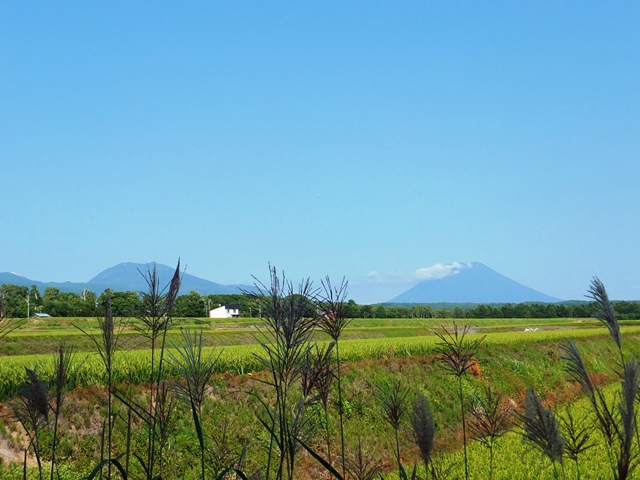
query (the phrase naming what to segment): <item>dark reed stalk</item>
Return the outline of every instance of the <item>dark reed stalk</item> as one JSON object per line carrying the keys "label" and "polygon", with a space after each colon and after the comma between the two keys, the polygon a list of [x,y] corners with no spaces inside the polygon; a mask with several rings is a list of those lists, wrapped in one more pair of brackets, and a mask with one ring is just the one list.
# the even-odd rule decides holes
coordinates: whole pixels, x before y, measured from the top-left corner
{"label": "dark reed stalk", "polygon": [[407,401],[409,390],[403,387],[398,379],[393,379],[392,384],[381,387],[377,386],[374,394],[382,410],[382,416],[385,421],[391,425],[394,430],[395,436],[395,455],[397,459],[400,479],[408,477],[401,462],[399,439],[399,433],[402,423],[408,412],[408,403]]}
{"label": "dark reed stalk", "polygon": [[617,464],[617,480],[625,480],[631,476],[638,463],[638,452],[634,450],[634,440],[636,437],[636,430],[637,424],[635,404],[639,389],[640,383],[640,363],[635,358],[625,362],[623,368],[621,382],[622,386],[621,397],[618,406],[618,410],[620,417],[620,424],[617,430],[620,446]]}
{"label": "dark reed stalk", "polygon": [[512,412],[510,408],[503,407],[502,402],[502,396],[493,392],[490,386],[486,390],[486,396],[478,398],[478,403],[471,412],[471,421],[469,425],[469,429],[473,438],[489,449],[490,459],[490,471],[489,480],[493,479],[493,448],[496,440],[510,431],[512,426]]}
{"label": "dark reed stalk", "polygon": [[[111,297],[108,291],[105,306],[105,316],[98,318],[98,322],[101,333],[99,339],[91,335],[80,327],[74,324],[74,326],[92,340],[101,359],[105,367],[107,390],[107,421],[105,422],[106,434],[106,459],[110,460],[113,458],[112,453],[112,428],[113,424],[112,419],[114,389],[113,380],[113,374],[115,353],[117,349],[120,336],[127,323],[120,319],[117,326],[112,314]],[[110,461],[106,461],[109,477],[110,475],[112,466]],[[105,460],[104,455],[100,462]]]}
{"label": "dark reed stalk", "polygon": [[638,454],[637,450],[638,438],[635,405],[635,400],[638,396],[640,367],[637,360],[625,361],[622,345],[620,326],[601,280],[594,278],[590,287],[588,297],[594,300],[598,310],[596,316],[607,328],[618,350],[620,358],[619,373],[621,384],[620,396],[617,406],[610,405],[601,389],[595,386],[588,373],[575,341],[568,341],[561,345],[563,353],[561,359],[565,361],[565,368],[571,379],[577,383],[589,401],[596,417],[598,426],[606,442],[606,448],[614,480],[625,480],[636,467],[638,462]]}
{"label": "dark reed stalk", "polygon": [[565,456],[574,461],[576,468],[577,480],[581,478],[579,459],[582,454],[596,445],[592,437],[592,434],[596,428],[590,415],[585,416],[578,420],[573,415],[570,405],[566,407],[565,415],[559,417],[566,442],[565,447]]}
{"label": "dark reed stalk", "polygon": [[26,455],[29,448],[32,448],[35,456],[38,468],[39,479],[42,480],[43,476],[39,436],[41,428],[49,422],[49,406],[48,393],[44,383],[37,373],[37,368],[31,369],[25,368],[27,377],[26,381],[18,387],[17,396],[12,405],[13,410],[16,417],[26,432],[29,439],[29,444],[25,452],[25,469],[26,467]]}
{"label": "dark reed stalk", "polygon": [[433,413],[429,403],[425,395],[420,393],[414,401],[411,416],[411,424],[415,444],[419,447],[420,454],[425,466],[425,473],[428,478],[430,472],[435,479],[432,462],[432,453],[435,443],[435,427]]}
{"label": "dark reed stalk", "polygon": [[320,401],[323,408],[325,431],[327,446],[327,459],[331,464],[331,448],[330,429],[328,407],[330,393],[332,384],[335,377],[335,369],[332,359],[332,353],[335,346],[336,342],[332,340],[325,349],[316,344],[313,350],[308,352],[303,371],[301,384],[303,396],[310,399],[311,402]]}
{"label": "dark reed stalk", "polygon": [[[346,302],[348,291],[348,282],[343,278],[339,286],[335,287],[331,284],[330,278],[326,276],[326,279],[322,282],[323,294],[320,304],[321,314],[319,320],[319,328],[325,333],[335,342],[336,362],[336,378],[337,382],[340,430],[342,473],[345,476],[345,458],[344,451],[345,447],[344,436],[344,401],[342,393],[341,380],[341,364],[339,352],[339,340],[344,329],[348,326],[352,319],[348,318],[346,314]],[[330,421],[327,415],[326,422]]]}
{"label": "dark reed stalk", "polygon": [[442,368],[450,374],[456,377],[458,381],[459,398],[461,414],[461,422],[463,433],[465,479],[469,479],[467,449],[467,441],[464,400],[462,386],[462,377],[467,374],[476,362],[474,357],[480,345],[484,341],[485,336],[473,340],[469,340],[465,338],[469,332],[470,326],[464,326],[462,332],[459,331],[456,323],[454,322],[453,335],[442,326],[443,333],[435,332],[440,341],[436,345],[437,359]]}
{"label": "dark reed stalk", "polygon": [[230,437],[231,417],[228,416],[221,419],[222,423],[216,430],[216,435],[210,435],[211,447],[209,454],[210,470],[212,470],[213,478],[220,479],[227,478],[226,474],[233,472],[240,478],[245,478],[243,472],[245,457],[248,444],[248,440],[245,440],[243,447],[240,453],[237,452]]}
{"label": "dark reed stalk", "polygon": [[56,452],[58,436],[58,427],[62,406],[72,373],[71,370],[73,355],[72,349],[62,344],[58,350],[58,354],[56,358],[54,370],[55,374],[55,388],[54,392],[55,406],[49,405],[54,415],[54,423],[51,453],[52,459],[51,463],[50,480],[53,480],[56,467]]}
{"label": "dark reed stalk", "polygon": [[[180,286],[180,259],[170,282],[165,288],[161,288],[156,264],[144,274],[140,272],[148,286],[147,290],[139,293],[141,300],[141,310],[137,317],[143,325],[138,329],[142,335],[149,339],[151,348],[151,370],[149,382],[149,402],[147,412],[149,418],[148,429],[148,439],[146,465],[147,479],[152,480],[154,476],[154,468],[156,461],[156,449],[155,440],[157,436],[158,418],[156,407],[160,393],[160,385],[163,380],[163,363],[167,331],[172,323],[172,313]],[[156,366],[156,349],[158,349],[158,341],[160,340],[158,361]]]}
{"label": "dark reed stalk", "polygon": [[174,398],[172,386],[163,380],[157,387],[157,394],[154,414],[156,419],[156,427],[154,432],[156,440],[157,455],[158,461],[158,472],[157,477],[163,478],[163,467],[166,462],[163,454],[172,433],[174,432],[177,419],[174,414],[176,405]]}
{"label": "dark reed stalk", "polygon": [[256,355],[256,359],[264,366],[268,373],[268,379],[259,380],[274,390],[276,404],[272,407],[258,397],[264,408],[264,417],[259,415],[258,419],[270,434],[270,443],[266,473],[268,479],[272,471],[271,463],[274,446],[279,449],[279,457],[275,475],[278,480],[285,476],[291,480],[294,476],[295,462],[300,440],[299,435],[308,432],[307,409],[307,400],[295,393],[299,387],[311,346],[310,341],[314,328],[317,324],[315,305],[317,294],[309,280],[303,280],[296,291],[291,283],[286,280],[284,274],[280,280],[274,267],[269,266],[270,282],[268,287],[256,280],[257,293],[249,293],[262,313],[265,327],[256,338],[263,351],[263,355]]}
{"label": "dark reed stalk", "polygon": [[129,475],[131,447],[132,428],[133,414],[133,410],[131,406],[127,404],[127,420],[126,435],[125,458],[125,473],[128,478]]}
{"label": "dark reed stalk", "polygon": [[382,469],[379,462],[374,461],[373,457],[364,450],[362,446],[361,437],[358,437],[358,441],[356,449],[350,457],[346,459],[346,470],[348,474],[352,476],[354,480],[373,480],[378,477]]}
{"label": "dark reed stalk", "polygon": [[528,443],[537,449],[552,462],[555,478],[559,476],[556,465],[559,462],[564,473],[563,457],[565,444],[566,442],[560,433],[559,422],[553,411],[544,407],[539,398],[533,389],[529,388],[527,391],[524,413],[517,414],[521,422],[523,433],[523,443]]}
{"label": "dark reed stalk", "polygon": [[169,359],[178,377],[182,379],[174,384],[174,388],[180,400],[190,408],[200,447],[201,473],[202,480],[205,478],[205,454],[206,450],[201,418],[202,408],[211,379],[215,371],[216,364],[220,354],[216,355],[213,348],[208,356],[203,355],[204,344],[202,330],[193,333],[189,330],[181,330],[182,340],[179,344],[171,342],[176,353],[169,352]]}

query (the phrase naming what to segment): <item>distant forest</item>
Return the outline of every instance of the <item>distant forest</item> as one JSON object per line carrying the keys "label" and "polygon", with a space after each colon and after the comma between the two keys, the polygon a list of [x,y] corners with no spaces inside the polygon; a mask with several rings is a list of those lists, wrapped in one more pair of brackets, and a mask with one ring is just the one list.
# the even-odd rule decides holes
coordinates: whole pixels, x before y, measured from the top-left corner
{"label": "distant forest", "polygon": [[[436,304],[432,305],[400,304],[359,305],[353,300],[348,300],[345,315],[350,318],[585,318],[592,317],[597,311],[596,306],[591,302],[495,304]],[[59,288],[47,287],[42,295],[35,285],[31,287],[3,284],[0,288],[0,308],[3,315],[10,318],[25,318],[37,313],[46,313],[55,317],[90,317],[103,315],[107,292],[111,295],[112,310],[114,315],[124,317],[135,316],[140,304],[140,298],[137,292],[118,292],[107,290],[99,295],[87,290],[80,294],[61,292]],[[240,294],[222,294],[202,295],[193,291],[178,297],[174,310],[174,317],[207,317],[210,310],[222,305],[234,304],[239,305],[241,317],[260,317],[260,312],[252,296]],[[617,315],[620,320],[631,320],[640,319],[640,301],[618,301],[613,303]]]}

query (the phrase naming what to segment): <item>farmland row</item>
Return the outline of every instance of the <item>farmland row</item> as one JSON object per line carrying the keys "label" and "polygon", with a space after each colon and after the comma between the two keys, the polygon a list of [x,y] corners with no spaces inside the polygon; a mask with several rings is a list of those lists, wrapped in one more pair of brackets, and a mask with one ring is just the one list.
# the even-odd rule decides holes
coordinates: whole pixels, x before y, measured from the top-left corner
{"label": "farmland row", "polygon": [[[93,335],[100,335],[97,319],[75,318],[69,319],[57,318],[45,323],[28,323],[4,338],[0,345],[0,356],[19,355],[28,352],[36,354],[54,353],[62,342],[77,352],[89,352],[94,350],[94,342],[84,332]],[[233,319],[232,323],[227,319],[175,319],[174,325],[167,333],[168,342],[180,339],[180,328],[192,328],[202,329],[206,346],[226,347],[233,345],[257,344],[256,335],[259,329],[260,319]],[[354,319],[342,334],[342,339],[347,340],[378,338],[422,337],[431,335],[443,325],[450,326],[454,320],[448,319],[412,319]],[[588,328],[600,325],[595,319],[467,319],[464,323],[480,333],[523,330],[527,328]],[[133,350],[144,347],[147,338],[140,331],[141,326],[133,320],[127,322],[121,334],[121,348],[125,350]],[[314,340],[319,341],[326,340],[327,336],[321,332],[315,332]]]}
{"label": "farmland row", "polygon": [[[437,336],[422,336],[346,340],[341,343],[341,354],[345,362],[353,362],[361,360],[426,355],[434,353]],[[529,344],[554,343],[566,338],[582,339],[607,336],[607,331],[603,328],[591,328],[587,329],[555,329],[551,330],[498,332],[487,334],[484,345],[489,349],[493,345],[521,346]],[[0,367],[0,399],[10,398],[15,392],[18,385],[25,380],[25,367],[32,368],[37,365],[39,372],[43,378],[53,378],[53,355],[16,355],[1,358]],[[220,354],[216,367],[217,373],[229,373],[233,375],[241,375],[260,370],[261,366],[256,357],[261,351],[259,345],[235,345],[222,348],[212,347],[206,349],[217,348]],[[149,380],[151,371],[150,350],[118,351],[114,372],[115,383],[126,382],[137,384]],[[103,384],[105,376],[104,366],[97,354],[80,352],[75,355],[74,366],[76,372],[71,387],[99,385]],[[632,338],[640,333],[640,326],[622,328],[626,337]],[[172,364],[168,364],[168,374],[173,376]]]}

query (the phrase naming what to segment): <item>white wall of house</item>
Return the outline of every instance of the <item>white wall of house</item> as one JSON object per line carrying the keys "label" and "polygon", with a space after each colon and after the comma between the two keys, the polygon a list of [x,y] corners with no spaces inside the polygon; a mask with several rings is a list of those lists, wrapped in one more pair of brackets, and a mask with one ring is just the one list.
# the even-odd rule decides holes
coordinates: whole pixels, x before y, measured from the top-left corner
{"label": "white wall of house", "polygon": [[221,306],[209,311],[209,318],[231,318],[239,316],[239,309],[235,308],[229,308],[226,306]]}

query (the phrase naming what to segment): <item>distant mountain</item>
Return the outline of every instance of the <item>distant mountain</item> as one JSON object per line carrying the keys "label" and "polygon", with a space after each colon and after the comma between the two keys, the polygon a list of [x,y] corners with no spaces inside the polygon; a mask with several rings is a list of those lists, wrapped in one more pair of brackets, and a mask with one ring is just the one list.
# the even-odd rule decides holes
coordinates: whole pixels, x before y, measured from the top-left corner
{"label": "distant mountain", "polygon": [[[147,274],[153,267],[154,261],[147,264],[129,263],[122,263],[105,270],[87,282],[90,290],[109,288],[119,291],[135,291],[146,290],[148,286],[142,274]],[[207,280],[185,273],[182,277],[180,294],[187,294],[192,291],[196,291],[203,295],[214,294],[234,294],[241,293],[241,289],[250,289],[250,287],[244,287],[240,285],[224,285]],[[168,284],[174,274],[175,268],[160,264],[156,264],[157,271],[161,286]]]}
{"label": "distant mountain", "polygon": [[[43,282],[30,279],[18,274],[6,272],[0,274],[0,285],[7,284],[30,287],[34,284],[42,293],[46,287],[58,288],[63,292],[81,293],[85,289],[98,293],[102,292],[107,288],[116,291],[138,291],[147,289],[147,285],[142,275],[153,267],[154,261],[147,264],[135,263],[123,263],[107,269],[97,275],[87,282]],[[192,291],[198,291],[201,295],[218,294],[236,294],[245,291],[253,291],[255,287],[242,285],[223,285],[185,273],[182,278],[182,283],[180,289],[180,294],[187,294]],[[175,268],[160,264],[156,264],[160,284],[163,288],[172,278]]]}
{"label": "distant mountain", "polygon": [[541,302],[555,303],[561,300],[542,293],[519,283],[495,271],[481,263],[474,262],[454,271],[444,278],[424,280],[386,303],[436,303],[440,302],[455,303],[508,303]]}
{"label": "distant mountain", "polygon": [[15,273],[5,272],[0,272],[0,285],[7,284],[30,287],[34,284],[42,293],[46,287],[54,287],[59,289],[64,292],[80,293],[86,288],[86,284],[82,283],[66,282],[43,282],[31,279]]}

